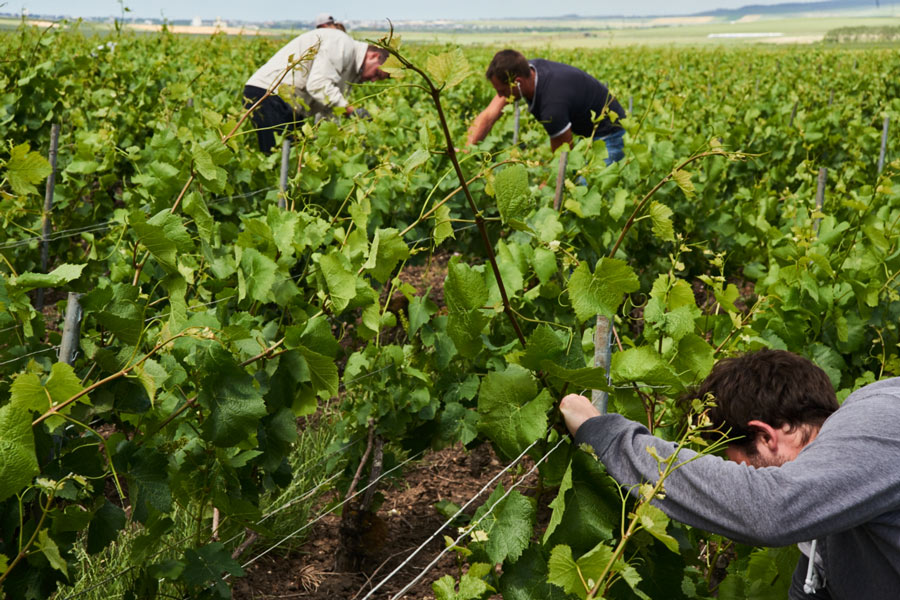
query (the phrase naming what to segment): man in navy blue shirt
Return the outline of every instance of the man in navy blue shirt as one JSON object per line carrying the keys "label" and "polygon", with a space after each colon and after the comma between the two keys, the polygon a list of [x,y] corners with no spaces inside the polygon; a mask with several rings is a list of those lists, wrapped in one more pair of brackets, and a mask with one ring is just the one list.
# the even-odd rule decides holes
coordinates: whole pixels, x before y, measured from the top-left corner
{"label": "man in navy blue shirt", "polygon": [[606,144],[608,152],[607,165],[624,158],[623,129],[619,122],[625,115],[623,108],[604,85],[590,75],[572,66],[542,59],[529,60],[516,50],[504,50],[496,53],[485,74],[497,92],[497,96],[491,101],[487,108],[478,115],[469,130],[467,144],[473,144],[483,140],[500,116],[510,98],[523,98],[528,102],[529,110],[544,126],[550,138],[551,149],[554,151],[563,144],[572,144],[573,134],[603,140]]}

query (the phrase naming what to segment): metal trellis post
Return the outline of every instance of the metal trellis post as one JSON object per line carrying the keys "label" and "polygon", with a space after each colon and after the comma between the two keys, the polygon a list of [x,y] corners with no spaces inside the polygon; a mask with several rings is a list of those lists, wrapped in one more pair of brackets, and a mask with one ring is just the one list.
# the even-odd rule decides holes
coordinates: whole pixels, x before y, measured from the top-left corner
{"label": "metal trellis post", "polygon": [[[49,155],[51,170],[46,183],[45,197],[42,216],[41,255],[41,262],[42,272],[46,273],[49,265],[49,239],[51,227],[50,215],[52,210],[57,162],[60,125],[55,123],[51,127],[51,139]],[[40,310],[44,303],[44,288],[38,288],[36,299],[36,309]]]}
{"label": "metal trellis post", "polygon": [[282,143],[282,154],[280,178],[280,192],[278,200],[278,207],[282,209],[286,208],[287,183],[289,170],[289,159],[291,144],[290,136],[286,133]]}

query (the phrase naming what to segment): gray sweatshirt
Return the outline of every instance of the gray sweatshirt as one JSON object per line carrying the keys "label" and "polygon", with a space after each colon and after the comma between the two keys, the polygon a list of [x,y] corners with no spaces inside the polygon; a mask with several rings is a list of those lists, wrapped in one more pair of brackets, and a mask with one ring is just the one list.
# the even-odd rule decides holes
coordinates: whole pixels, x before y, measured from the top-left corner
{"label": "gray sweatshirt", "polygon": [[[669,516],[688,525],[725,536],[742,543],[764,546],[783,546],[818,538],[818,554],[823,563],[827,590],[835,600],[894,600],[900,597],[900,377],[871,384],[851,394],[823,426],[815,439],[800,452],[796,459],[779,467],[756,468],[711,456],[702,456],[673,472],[665,482],[666,499],[653,502]],[[589,443],[615,479],[625,486],[658,480],[657,462],[645,449],[652,444],[663,458],[669,456],[676,445],[649,434],[646,428],[619,415],[611,414],[587,420],[576,433],[576,443]],[[691,451],[681,450],[679,463],[697,455]],[[791,598],[803,598],[802,593],[792,589]]]}

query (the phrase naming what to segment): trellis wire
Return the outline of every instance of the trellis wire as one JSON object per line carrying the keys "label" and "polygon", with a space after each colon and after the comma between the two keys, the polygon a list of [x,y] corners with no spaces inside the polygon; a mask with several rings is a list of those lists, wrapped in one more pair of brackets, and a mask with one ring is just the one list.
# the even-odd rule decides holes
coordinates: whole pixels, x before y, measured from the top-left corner
{"label": "trellis wire", "polygon": [[[113,220],[106,221],[85,226],[65,230],[61,230],[51,233],[47,239],[51,242],[70,237],[74,237],[83,233],[90,233],[108,228],[113,223],[123,224]],[[232,200],[248,198],[276,189],[276,186],[271,186],[243,194],[228,196],[223,196],[211,199],[206,204],[211,204],[227,200]],[[44,237],[40,235],[9,242],[0,245],[0,250],[11,249],[43,241]]]}
{"label": "trellis wire", "polygon": [[473,502],[499,479],[522,459],[530,449],[534,447],[541,439],[534,442],[530,445],[515,459],[508,465],[502,469],[489,481],[451,517],[435,531],[421,544],[398,566],[392,571],[380,582],[370,590],[363,600],[367,599],[403,568],[407,564],[438,535],[447,527]]}
{"label": "trellis wire", "polygon": [[[389,600],[397,600],[419,581],[430,569],[434,567],[441,558],[474,530],[477,525],[492,513],[493,509],[497,506],[517,487],[524,481],[526,477],[535,471],[541,463],[547,459],[560,445],[569,438],[562,436],[556,445],[539,459],[531,469],[517,482],[510,487],[481,517],[478,521],[468,527],[452,544],[448,546],[411,581],[406,586],[393,596]],[[365,600],[372,594],[371,593],[362,599]]]}
{"label": "trellis wire", "polygon": [[[104,221],[106,222],[97,223],[87,226],[58,231],[50,235],[47,239],[50,241],[54,241],[61,239],[95,231],[107,228],[109,224],[115,221]],[[12,249],[30,244],[34,242],[42,242],[43,236],[35,236],[0,245],[0,250]]]}
{"label": "trellis wire", "polygon": [[246,568],[288,540],[294,537],[304,530],[310,527],[328,515],[332,513],[357,496],[362,493],[370,487],[375,485],[382,479],[394,471],[399,469],[411,461],[416,459],[424,453],[424,449],[415,455],[408,458],[391,469],[387,471],[364,487],[358,490],[351,496],[345,499],[330,509],[320,514],[314,519],[283,538],[278,542],[253,558],[242,564],[242,568]]}
{"label": "trellis wire", "polygon": [[60,346],[53,346],[40,350],[9,360],[2,362],[0,362],[0,366],[7,365],[26,358],[39,354],[47,352],[59,350]]}

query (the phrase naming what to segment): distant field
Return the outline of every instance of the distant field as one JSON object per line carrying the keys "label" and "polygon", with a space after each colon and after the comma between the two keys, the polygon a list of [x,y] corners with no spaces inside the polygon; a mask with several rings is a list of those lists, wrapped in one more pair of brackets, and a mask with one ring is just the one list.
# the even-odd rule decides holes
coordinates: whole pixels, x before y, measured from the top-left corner
{"label": "distant field", "polygon": [[[565,48],[593,48],[630,45],[731,45],[801,43],[818,43],[829,30],[842,27],[900,26],[900,18],[861,18],[823,17],[818,18],[766,19],[755,20],[746,18],[734,23],[721,22],[645,27],[623,26],[616,28],[576,31],[489,32],[477,33],[399,32],[404,41],[472,45]],[[776,33],[781,35],[770,37],[708,37],[712,34],[759,34]],[[378,39],[384,32],[355,31],[357,37]]]}
{"label": "distant field", "polygon": [[[405,42],[492,46],[541,47],[562,49],[581,48],[597,48],[634,45],[739,45],[806,44],[820,42],[828,31],[843,27],[871,27],[900,26],[900,17],[875,16],[863,17],[827,16],[823,17],[761,18],[757,15],[746,15],[735,21],[702,17],[627,19],[590,19],[502,20],[462,22],[462,26],[472,28],[461,32],[439,31],[398,31]],[[254,30],[232,27],[225,30],[227,34],[291,36],[298,32],[285,30]],[[84,22],[74,26],[87,33],[107,33],[112,31],[112,25]],[[169,26],[174,33],[207,35],[216,32],[214,27],[193,28],[186,26]],[[385,35],[384,31],[355,30],[350,33],[360,39],[377,39]],[[16,29],[22,22],[17,19],[0,19],[0,32]],[[47,27],[50,23],[35,21],[37,27]],[[134,26],[140,32],[150,26]],[[482,32],[473,29],[491,29]]]}

